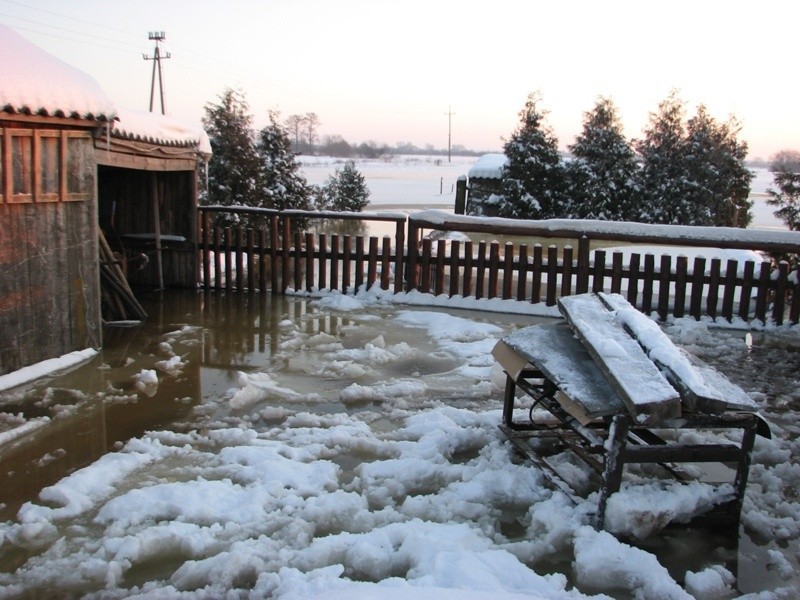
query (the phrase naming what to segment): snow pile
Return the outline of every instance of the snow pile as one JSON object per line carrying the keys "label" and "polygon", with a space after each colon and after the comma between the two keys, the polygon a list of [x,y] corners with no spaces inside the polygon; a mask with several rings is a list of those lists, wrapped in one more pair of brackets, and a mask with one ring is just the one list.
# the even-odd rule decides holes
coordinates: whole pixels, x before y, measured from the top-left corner
{"label": "snow pile", "polygon": [[42,50],[7,26],[0,24],[0,56],[6,57],[0,76],[0,111],[39,114],[47,116],[60,116],[109,121],[116,116],[116,108],[93,78]]}

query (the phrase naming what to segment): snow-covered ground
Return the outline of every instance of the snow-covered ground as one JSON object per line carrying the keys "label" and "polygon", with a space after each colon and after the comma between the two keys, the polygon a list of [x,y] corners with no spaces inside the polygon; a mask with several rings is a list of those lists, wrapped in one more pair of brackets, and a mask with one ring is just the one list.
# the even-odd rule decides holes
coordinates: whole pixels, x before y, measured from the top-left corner
{"label": "snow-covered ground", "polygon": [[[385,159],[356,159],[356,168],[365,178],[365,182],[370,192],[370,210],[405,208],[413,209],[454,207],[455,197],[455,184],[458,177],[465,175],[477,157],[452,156],[449,163],[446,156],[410,156],[402,155]],[[346,159],[337,159],[330,157],[298,156],[302,172],[310,184],[323,185],[328,177],[334,173],[336,169],[341,169]]]}
{"label": "snow-covered ground", "polygon": [[[417,210],[426,208],[453,209],[455,200],[455,183],[459,176],[465,176],[478,157],[453,156],[450,163],[445,156],[411,156],[401,155],[387,159],[355,159],[356,167],[364,176],[366,184],[370,192],[370,210],[402,209]],[[774,208],[766,204],[766,190],[773,186],[773,177],[767,168],[752,169],[755,176],[751,184],[751,193],[753,220],[750,227],[760,229],[786,229],[785,224],[774,216]],[[298,159],[303,174],[311,184],[322,185],[336,169],[341,169],[346,159],[300,155]]]}
{"label": "snow-covered ground", "polygon": [[[212,295],[205,317],[183,314],[149,342],[151,353],[115,361],[105,352],[70,380],[92,380],[91,371],[103,373],[104,387],[89,400],[111,407],[117,402],[143,403],[146,395],[174,386],[159,402],[189,403],[186,414],[170,427],[150,430],[46,488],[0,528],[0,555],[9,571],[0,575],[0,598],[84,596],[90,598],[381,598],[385,599],[604,598],[670,599],[797,598],[800,525],[800,428],[795,414],[800,406],[800,333],[795,326],[752,332],[712,330],[708,323],[682,319],[663,327],[673,341],[713,363],[745,388],[774,426],[774,440],[758,439],[737,547],[724,544],[712,533],[659,529],[668,522],[685,520],[716,498],[711,487],[700,481],[679,489],[637,471],[607,508],[616,537],[590,527],[596,493],[574,507],[533,466],[515,461],[498,430],[503,379],[489,352],[504,334],[547,318],[435,307],[432,297],[335,293],[276,304],[270,316],[236,311],[237,320],[253,319],[244,329],[261,327],[273,340],[268,349],[233,344],[238,373],[224,388],[208,384],[224,353],[208,341],[210,335],[231,335],[210,316],[219,314],[222,295]],[[190,382],[200,357],[203,388],[193,393]],[[24,417],[5,414],[5,427],[24,426]],[[576,481],[584,475],[573,465]]]}

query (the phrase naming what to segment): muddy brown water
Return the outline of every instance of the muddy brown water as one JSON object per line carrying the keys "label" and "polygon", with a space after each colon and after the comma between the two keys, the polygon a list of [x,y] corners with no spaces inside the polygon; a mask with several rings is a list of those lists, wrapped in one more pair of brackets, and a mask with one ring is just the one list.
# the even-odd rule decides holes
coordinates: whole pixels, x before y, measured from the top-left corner
{"label": "muddy brown water", "polygon": [[[0,413],[22,416],[26,420],[49,417],[47,424],[0,446],[0,520],[13,520],[22,503],[36,499],[41,490],[150,429],[185,431],[202,426],[203,415],[194,411],[208,398],[218,398],[237,385],[238,372],[264,369],[278,352],[287,320],[309,334],[325,332],[337,337],[346,347],[361,348],[381,330],[381,320],[365,321],[347,313],[315,312],[307,300],[276,296],[172,291],[142,297],[150,316],[139,328],[106,328],[104,348],[99,355],[79,368],[0,394]],[[745,530],[717,532],[681,528],[668,530],[637,545],[655,554],[679,581],[687,570],[697,570],[697,556],[713,557],[737,574],[740,592],[767,590],[782,584],[769,568],[765,541]],[[800,349],[792,342],[783,342],[780,337],[752,334],[746,352],[736,360],[722,360],[720,368],[749,390],[771,389],[778,414],[793,414],[800,406],[795,378],[777,376],[796,360],[800,366]],[[388,365],[384,374],[387,378],[444,373],[458,366],[453,358],[432,353],[423,358],[413,357]],[[135,374],[168,357],[170,352],[180,356],[185,365],[178,377],[162,377],[153,394],[135,390]],[[295,374],[286,379],[298,393],[331,391],[330,398],[346,384],[340,381]],[[537,570],[566,572],[570,578],[570,556],[552,555],[536,566]],[[11,572],[25,560],[25,553],[0,552],[0,571]],[[532,318],[513,315],[493,315],[486,320],[511,327],[530,322]],[[334,402],[309,405],[309,410],[329,412],[361,410]],[[359,457],[342,458],[343,481],[360,462]],[[424,344],[425,332],[417,329],[408,331],[408,342]],[[501,524],[510,540],[519,521],[509,514],[507,523]],[[749,372],[758,374],[755,380],[743,379],[743,361]],[[795,557],[800,550],[795,540],[787,552]],[[798,427],[788,418],[785,425],[793,434]],[[0,432],[12,426],[0,421]],[[775,361],[775,351],[787,354]],[[382,425],[390,429],[395,425],[389,422]],[[211,421],[221,415],[206,415]]]}

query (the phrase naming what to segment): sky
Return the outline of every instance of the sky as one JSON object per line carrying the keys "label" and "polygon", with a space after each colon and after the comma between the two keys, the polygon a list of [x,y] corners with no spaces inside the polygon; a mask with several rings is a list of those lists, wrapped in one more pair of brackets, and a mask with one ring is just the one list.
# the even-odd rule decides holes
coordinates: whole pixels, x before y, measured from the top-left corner
{"label": "sky", "polygon": [[153,62],[142,58],[154,54],[149,31],[165,31],[163,50],[172,56],[162,63],[167,113],[183,119],[201,120],[206,103],[213,102],[228,87],[242,90],[258,128],[266,123],[269,110],[279,110],[282,117],[311,112],[318,114],[321,135],[341,135],[350,142],[374,141],[391,145],[402,142],[446,148],[450,131],[452,144],[477,150],[498,151],[513,132],[528,94],[538,91],[562,150],[581,131],[583,116],[601,94],[616,102],[628,138],[641,137],[650,115],[674,88],[687,103],[689,117],[701,103],[720,121],[733,114],[742,124],[741,138],[749,143],[750,158],[768,158],[780,149],[800,149],[800,81],[794,75],[800,3],[769,0],[763,2],[674,0],[666,2],[568,0],[564,1],[380,0],[113,0],[0,0],[0,20],[39,46],[96,78],[109,96],[122,107],[144,110],[148,109]]}

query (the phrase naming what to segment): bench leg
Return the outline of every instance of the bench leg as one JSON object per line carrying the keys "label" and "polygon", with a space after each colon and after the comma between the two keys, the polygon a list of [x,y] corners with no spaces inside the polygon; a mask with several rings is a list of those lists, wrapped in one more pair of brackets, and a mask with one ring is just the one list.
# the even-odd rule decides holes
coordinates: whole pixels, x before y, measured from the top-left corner
{"label": "bench leg", "polygon": [[604,529],[605,511],[608,498],[620,489],[625,461],[625,452],[629,427],[628,419],[618,415],[614,418],[609,428],[608,441],[609,446],[605,457],[602,488],[598,506],[597,525],[599,529]]}
{"label": "bench leg", "polygon": [[516,388],[516,384],[510,375],[507,374],[504,395],[503,413],[502,418],[504,424],[509,427],[513,427],[513,412]]}
{"label": "bench leg", "polygon": [[749,474],[749,469],[751,461],[751,452],[753,448],[758,424],[757,418],[754,417],[751,424],[744,429],[741,443],[740,452],[734,484],[735,493],[734,508],[736,515],[740,514]]}

